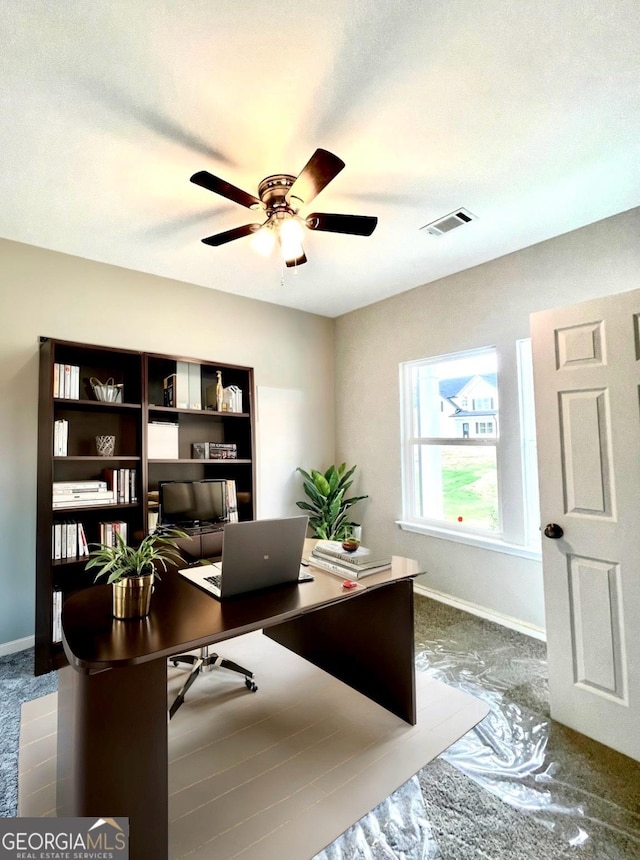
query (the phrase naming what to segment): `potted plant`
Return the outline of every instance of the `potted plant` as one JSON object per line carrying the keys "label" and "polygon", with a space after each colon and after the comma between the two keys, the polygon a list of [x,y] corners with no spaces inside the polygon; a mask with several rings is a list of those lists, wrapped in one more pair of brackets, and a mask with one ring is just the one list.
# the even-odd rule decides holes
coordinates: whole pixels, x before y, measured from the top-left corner
{"label": "potted plant", "polygon": [[296,503],[299,508],[309,512],[309,524],[313,531],[313,536],[327,540],[344,540],[352,535],[352,531],[358,524],[347,519],[347,510],[357,502],[369,496],[363,495],[345,498],[346,493],[353,483],[350,479],[357,467],[346,470],[346,464],[342,463],[339,467],[332,465],[323,473],[313,468],[308,472],[300,468],[296,469],[304,478],[303,488],[310,502],[300,501]]}
{"label": "potted plant", "polygon": [[107,583],[112,585],[113,603],[113,616],[120,619],[141,618],[149,613],[151,596],[155,578],[158,574],[158,567],[167,570],[167,563],[178,563],[181,557],[174,539],[188,536],[182,530],[168,528],[159,528],[145,537],[137,547],[128,546],[119,534],[115,533],[116,545],[97,544],[85,569],[99,568],[95,578],[107,577]]}

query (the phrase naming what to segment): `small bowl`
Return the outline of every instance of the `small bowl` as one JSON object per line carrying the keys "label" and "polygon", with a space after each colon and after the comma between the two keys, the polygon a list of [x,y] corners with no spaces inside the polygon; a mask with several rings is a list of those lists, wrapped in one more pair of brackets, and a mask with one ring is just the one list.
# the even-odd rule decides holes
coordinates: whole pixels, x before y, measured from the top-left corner
{"label": "small bowl", "polygon": [[355,552],[358,548],[360,544],[359,540],[353,539],[347,539],[342,542],[342,548],[347,552]]}

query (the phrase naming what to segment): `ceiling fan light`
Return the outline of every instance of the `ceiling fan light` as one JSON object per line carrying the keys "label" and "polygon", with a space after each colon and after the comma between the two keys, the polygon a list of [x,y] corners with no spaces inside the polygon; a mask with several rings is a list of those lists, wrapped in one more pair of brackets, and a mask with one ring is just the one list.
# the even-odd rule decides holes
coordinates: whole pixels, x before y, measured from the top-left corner
{"label": "ceiling fan light", "polygon": [[281,242],[295,242],[299,245],[301,245],[303,234],[302,227],[298,219],[290,215],[279,221],[279,230]]}
{"label": "ceiling fan light", "polygon": [[302,237],[303,233],[301,225],[298,220],[293,217],[289,217],[279,221],[279,238],[282,255],[287,264],[293,264],[301,260],[305,257],[302,245]]}
{"label": "ceiling fan light", "polygon": [[270,255],[273,249],[275,242],[275,236],[273,230],[264,227],[254,233],[251,240],[251,245],[254,251],[265,257]]}
{"label": "ceiling fan light", "polygon": [[292,240],[288,240],[281,236],[280,244],[282,256],[287,264],[293,264],[300,263],[305,257],[304,249],[299,241]]}

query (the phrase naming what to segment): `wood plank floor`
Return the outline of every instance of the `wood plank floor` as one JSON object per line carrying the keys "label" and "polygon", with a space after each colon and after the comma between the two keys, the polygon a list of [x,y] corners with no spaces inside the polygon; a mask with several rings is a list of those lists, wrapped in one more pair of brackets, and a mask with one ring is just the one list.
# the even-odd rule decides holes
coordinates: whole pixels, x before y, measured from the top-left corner
{"label": "wood plank floor", "polygon": [[[257,673],[258,693],[246,690],[242,677],[221,669],[201,675],[169,726],[169,856],[174,860],[236,859],[251,860],[309,860],[485,716],[488,708],[481,701],[418,674],[418,724],[412,727],[262,635],[254,632],[223,644],[223,654]],[[55,815],[55,794],[57,693],[23,705],[19,762],[19,816]],[[177,693],[186,670],[169,668],[169,701]]]}

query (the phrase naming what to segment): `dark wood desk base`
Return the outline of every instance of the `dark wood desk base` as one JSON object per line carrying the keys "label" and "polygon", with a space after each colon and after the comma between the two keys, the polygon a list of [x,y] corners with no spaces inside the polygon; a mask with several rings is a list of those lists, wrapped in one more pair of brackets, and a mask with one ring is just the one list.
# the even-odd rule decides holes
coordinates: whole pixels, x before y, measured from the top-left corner
{"label": "dark wood desk base", "polygon": [[167,660],[161,659],[91,675],[80,673],[68,666],[59,671],[57,812],[59,816],[129,817],[130,822],[130,858],[167,859],[168,829],[168,769]]}
{"label": "dark wood desk base", "polygon": [[412,725],[416,724],[415,679],[414,662],[413,581],[401,580],[380,589],[368,591],[356,600],[337,604],[264,630],[267,636],[355,689]]}
{"label": "dark wood desk base", "polygon": [[[64,816],[128,817],[130,822],[130,860],[168,860],[167,657],[177,649],[168,648],[93,673],[88,665],[79,670],[70,666],[60,670],[58,695],[58,814]],[[406,576],[362,588],[352,598],[324,602],[316,607],[308,606],[283,621],[269,625],[269,616],[262,615],[243,629],[233,628],[232,636],[257,629],[370,698],[412,725],[416,722],[412,579]],[[82,595],[73,610],[70,628],[79,622],[73,612],[96,612],[82,623],[110,643],[114,627],[121,631],[126,643],[158,639],[166,628],[158,619],[158,629],[153,618],[147,623],[150,633],[135,633],[138,627],[117,627],[104,610],[85,603]],[[192,591],[192,586],[177,582],[185,599],[195,598],[206,614],[212,608],[208,596]],[[330,577],[323,583],[319,573],[315,585],[323,593],[335,594],[335,580]],[[285,606],[287,597],[264,598]],[[233,618],[238,608],[228,607],[227,614]],[[166,598],[170,602],[173,591],[167,590]],[[138,625],[141,631],[147,631],[147,624]],[[215,610],[224,613],[224,606]]]}

